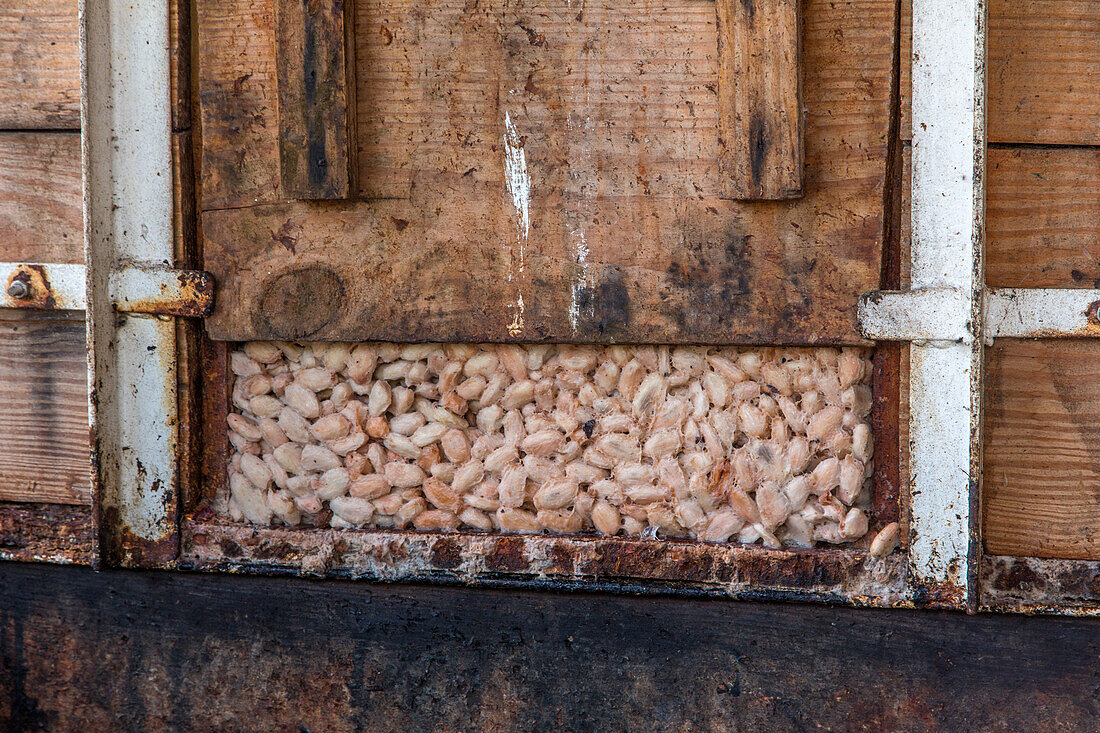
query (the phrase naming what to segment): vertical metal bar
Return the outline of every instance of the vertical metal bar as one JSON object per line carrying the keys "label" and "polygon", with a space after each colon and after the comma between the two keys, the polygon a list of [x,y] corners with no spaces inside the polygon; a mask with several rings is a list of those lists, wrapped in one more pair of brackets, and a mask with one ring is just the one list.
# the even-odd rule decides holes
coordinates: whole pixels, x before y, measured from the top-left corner
{"label": "vertical metal bar", "polygon": [[88,325],[93,481],[102,563],[127,566],[159,564],[174,559],[177,547],[176,515],[177,429],[175,323],[168,317],[117,313],[111,303],[111,273],[125,266],[162,267],[173,264],[173,246],[169,42],[169,0],[83,0],[81,4],[82,124]]}
{"label": "vertical metal bar", "polygon": [[911,506],[909,555],[912,580],[930,605],[976,608],[977,570],[980,545],[981,408],[983,251],[984,227],[985,71],[985,8],[983,0],[913,0],[912,118],[912,289],[953,288],[968,296],[969,313],[968,336],[953,342],[937,341],[915,342],[911,348],[910,451]]}

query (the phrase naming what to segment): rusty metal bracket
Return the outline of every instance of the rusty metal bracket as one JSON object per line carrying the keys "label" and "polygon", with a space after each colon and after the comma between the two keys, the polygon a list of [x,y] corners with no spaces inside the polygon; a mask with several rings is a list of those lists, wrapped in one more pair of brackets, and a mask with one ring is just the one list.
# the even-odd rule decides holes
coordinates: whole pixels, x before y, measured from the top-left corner
{"label": "rusty metal bracket", "polygon": [[[118,312],[184,317],[206,317],[212,312],[214,303],[214,281],[212,275],[205,272],[156,267],[125,267],[112,273],[110,280],[110,299]],[[0,278],[4,283],[4,290],[0,297],[0,307],[51,310],[84,310],[86,306],[86,267],[80,264],[34,263],[0,263]]]}

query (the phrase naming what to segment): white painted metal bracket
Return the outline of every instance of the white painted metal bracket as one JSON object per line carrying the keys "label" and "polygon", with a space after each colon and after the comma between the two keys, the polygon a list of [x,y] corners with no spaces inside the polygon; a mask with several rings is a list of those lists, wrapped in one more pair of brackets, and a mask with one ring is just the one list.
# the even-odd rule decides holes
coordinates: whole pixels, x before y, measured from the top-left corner
{"label": "white painted metal bracket", "polygon": [[177,552],[177,423],[176,324],[171,317],[115,312],[119,270],[125,267],[160,268],[173,261],[173,209],[169,66],[169,0],[81,0],[82,134],[87,302],[94,493],[101,562],[110,565],[155,565],[171,561]]}
{"label": "white painted metal bracket", "polygon": [[870,338],[910,341],[910,507],[908,553],[910,583],[919,604],[977,609],[977,567],[980,549],[981,400],[984,210],[985,96],[985,9],[983,0],[913,0],[912,107],[912,195],[911,292],[867,294],[860,303],[861,326]]}

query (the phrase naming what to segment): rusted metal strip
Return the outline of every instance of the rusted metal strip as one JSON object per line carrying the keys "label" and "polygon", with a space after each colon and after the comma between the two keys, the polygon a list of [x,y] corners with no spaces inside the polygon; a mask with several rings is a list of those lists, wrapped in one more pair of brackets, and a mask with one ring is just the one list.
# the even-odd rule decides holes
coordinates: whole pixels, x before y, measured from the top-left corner
{"label": "rusted metal strip", "polygon": [[207,317],[214,309],[214,279],[208,272],[142,267],[126,267],[112,274],[110,283],[111,299],[117,310],[124,312],[187,317]]}
{"label": "rusted metal strip", "polygon": [[154,565],[174,560],[177,548],[177,475],[176,328],[171,318],[142,314],[117,315],[112,300],[112,275],[123,267],[159,268],[174,261],[170,88],[169,0],[133,3],[122,0],[87,0],[81,3],[82,133],[84,176],[84,197],[90,361],[90,412],[93,462],[92,479],[102,563],[130,566]]}
{"label": "rusted metal strip", "polygon": [[[112,273],[110,281],[110,300],[119,312],[204,318],[212,312],[214,304],[214,284],[212,275],[204,272],[157,267],[124,267]],[[54,310],[84,310],[86,306],[86,267],[82,264],[35,263],[0,263],[0,278],[4,283],[4,290],[0,297],[0,307]]]}
{"label": "rusted metal strip", "polygon": [[197,517],[183,521],[181,567],[191,569],[399,581],[421,581],[640,592],[678,592],[740,598],[821,601],[862,606],[911,606],[924,601],[922,592],[914,593],[906,583],[903,552],[880,559],[872,557],[863,549],[771,550],[754,546],[587,536],[513,535],[310,529],[260,528],[214,519],[204,510]]}
{"label": "rusted metal strip", "polygon": [[1100,616],[1100,561],[1066,559],[996,556],[982,557],[982,609],[997,612],[1040,613]]}

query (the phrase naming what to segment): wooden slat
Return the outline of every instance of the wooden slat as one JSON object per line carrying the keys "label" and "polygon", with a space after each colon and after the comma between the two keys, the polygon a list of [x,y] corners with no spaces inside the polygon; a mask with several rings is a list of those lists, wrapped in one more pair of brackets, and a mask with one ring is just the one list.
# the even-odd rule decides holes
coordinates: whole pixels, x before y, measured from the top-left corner
{"label": "wooden slat", "polygon": [[78,0],[5,0],[0,5],[0,129],[79,129],[80,86],[78,38]]}
{"label": "wooden slat", "polygon": [[985,467],[983,477],[983,533],[986,552],[997,555],[1017,555],[1057,558],[1100,559],[1100,442],[1097,429],[1100,424],[1100,343],[1092,340],[1068,341],[1025,341],[999,339],[987,351],[985,438]]}
{"label": "wooden slat", "polygon": [[[1100,3],[1093,0],[991,0],[988,4],[987,93],[988,115],[988,141],[992,143],[1025,143],[1079,145],[1100,145],[1100,96],[1096,91],[1100,86]],[[902,0],[902,109],[903,133],[907,140],[910,135],[909,78],[910,0]]]}
{"label": "wooden slat", "polygon": [[281,182],[286,195],[306,200],[346,198],[349,192],[349,175],[347,75],[345,52],[344,0],[276,0],[276,34]]}
{"label": "wooden slat", "polygon": [[803,194],[803,135],[801,87],[800,0],[717,0],[719,131],[719,157],[724,197],[745,200],[770,200],[796,198]]}
{"label": "wooden slat", "polygon": [[172,0],[170,5],[169,24],[170,73],[172,116],[172,126],[174,131],[191,129],[191,29],[190,0]]}
{"label": "wooden slat", "polygon": [[[1057,288],[1100,287],[1100,148],[992,148],[987,151],[985,272],[987,284],[994,287]],[[909,151],[906,145],[903,175],[902,258],[903,284],[907,282],[909,234]]]}
{"label": "wooden slat", "polygon": [[858,342],[854,305],[860,293],[879,286],[895,5],[888,0],[810,1],[805,12],[806,198],[782,205],[725,201],[718,161],[718,45],[713,6],[677,0],[652,13],[604,0],[575,9],[566,0],[481,3],[439,0],[428,11],[412,1],[358,0],[355,11],[359,193],[372,200],[335,204],[281,203],[272,81],[276,64],[264,1],[212,0],[199,8],[203,119],[203,224],[206,267],[219,279],[218,309],[207,325],[215,338],[245,339],[297,333],[299,338],[474,340],[788,342]]}
{"label": "wooden slat", "polygon": [[80,312],[0,310],[0,481],[0,501],[81,504],[90,503],[89,439],[84,319]]}
{"label": "wooden slat", "polygon": [[78,133],[0,133],[0,261],[78,263],[83,261],[81,170],[80,138]]}
{"label": "wooden slat", "polygon": [[991,286],[1016,287],[1079,287],[1100,288],[1100,148],[1066,148],[1044,149],[1025,148],[1012,150],[994,149],[987,153],[987,226],[986,281]]}
{"label": "wooden slat", "polygon": [[1096,728],[1096,659],[1100,652],[1100,625],[1095,620],[857,610],[805,604],[744,603],[677,598],[329,582],[210,573],[123,572],[5,563],[0,566],[0,630],[5,652],[0,659],[0,684],[6,692],[0,718],[8,730],[162,731],[172,730],[447,731],[781,731],[814,729],[844,731],[1090,731]]}

